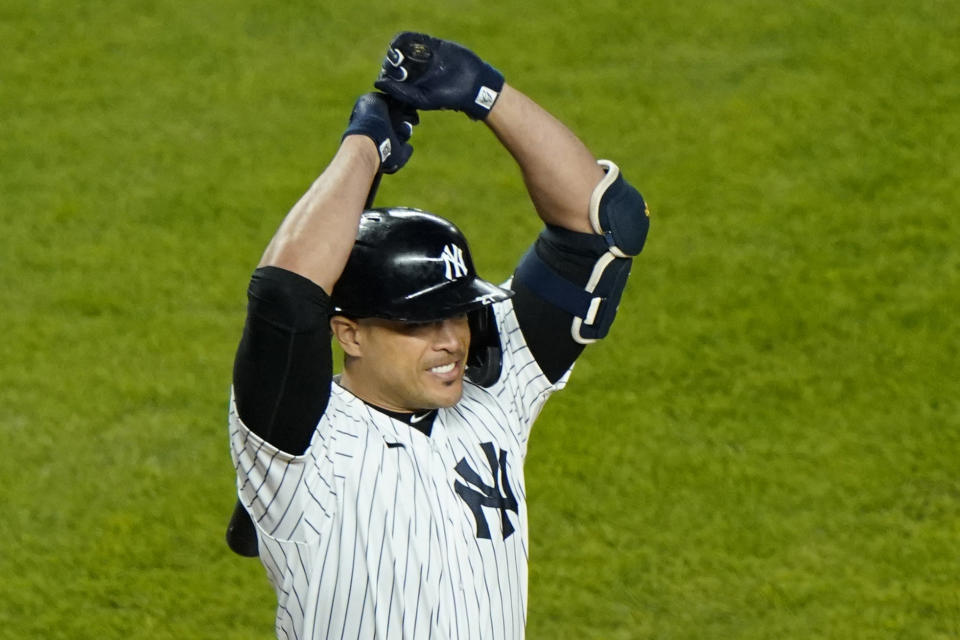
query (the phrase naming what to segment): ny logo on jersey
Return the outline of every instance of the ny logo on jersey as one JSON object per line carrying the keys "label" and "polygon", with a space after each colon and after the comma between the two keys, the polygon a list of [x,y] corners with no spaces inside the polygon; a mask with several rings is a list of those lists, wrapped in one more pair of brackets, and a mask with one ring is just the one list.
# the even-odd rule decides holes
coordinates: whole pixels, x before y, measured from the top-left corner
{"label": "ny logo on jersey", "polygon": [[516,531],[507,514],[508,509],[518,515],[518,504],[512,492],[507,472],[507,452],[500,448],[499,457],[493,443],[480,444],[486,456],[493,480],[493,486],[486,485],[479,474],[470,467],[465,458],[461,459],[454,469],[468,485],[456,480],[454,484],[455,491],[464,501],[476,519],[477,538],[491,539],[490,529],[483,511],[483,507],[494,508],[500,510],[501,529],[504,540]]}
{"label": "ny logo on jersey", "polygon": [[468,271],[463,252],[460,247],[454,244],[447,244],[444,248],[440,257],[444,263],[445,272],[444,274],[446,279],[453,280],[467,275]]}

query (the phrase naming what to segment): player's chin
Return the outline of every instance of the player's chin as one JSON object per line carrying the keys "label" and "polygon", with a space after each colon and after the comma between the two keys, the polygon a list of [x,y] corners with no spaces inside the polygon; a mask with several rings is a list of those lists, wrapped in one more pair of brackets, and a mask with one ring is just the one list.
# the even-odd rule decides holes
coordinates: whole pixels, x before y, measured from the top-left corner
{"label": "player's chin", "polygon": [[431,380],[427,392],[431,408],[447,408],[451,407],[459,402],[463,393],[463,380],[462,376],[453,380],[447,380],[443,381]]}
{"label": "player's chin", "polygon": [[438,408],[448,408],[453,406],[459,402],[463,393],[463,389],[462,380],[446,384],[441,393],[436,394],[435,402]]}

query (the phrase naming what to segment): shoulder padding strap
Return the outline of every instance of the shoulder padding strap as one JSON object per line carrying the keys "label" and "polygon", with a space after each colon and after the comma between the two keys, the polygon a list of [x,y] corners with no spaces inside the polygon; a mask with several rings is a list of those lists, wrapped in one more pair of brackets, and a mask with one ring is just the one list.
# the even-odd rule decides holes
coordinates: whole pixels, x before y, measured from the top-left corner
{"label": "shoulder padding strap", "polygon": [[521,260],[515,273],[516,279],[524,284],[534,293],[548,302],[572,315],[571,338],[581,344],[589,344],[606,336],[613,322],[626,281],[629,275],[632,260],[628,258],[618,258],[608,251],[601,255],[595,264],[589,280],[585,287],[578,286],[557,273],[539,257],[535,247],[531,247]]}

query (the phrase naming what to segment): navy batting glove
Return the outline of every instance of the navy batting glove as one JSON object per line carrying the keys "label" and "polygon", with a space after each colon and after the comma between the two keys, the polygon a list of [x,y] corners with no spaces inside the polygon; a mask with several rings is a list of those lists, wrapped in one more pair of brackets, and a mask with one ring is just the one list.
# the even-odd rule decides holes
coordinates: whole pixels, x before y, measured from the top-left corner
{"label": "navy batting glove", "polygon": [[484,120],[498,98],[504,83],[503,75],[468,49],[454,42],[438,39],[422,33],[402,32],[396,36],[390,44],[375,87],[401,101],[421,110],[451,109],[461,111],[476,120]]}
{"label": "navy batting glove", "polygon": [[379,152],[381,172],[390,174],[395,173],[406,164],[413,152],[413,148],[408,142],[412,134],[413,127],[420,122],[416,110],[408,105],[400,103],[386,95],[374,92],[370,92],[358,98],[351,113],[348,126],[342,139],[349,135],[365,135],[374,141]]}

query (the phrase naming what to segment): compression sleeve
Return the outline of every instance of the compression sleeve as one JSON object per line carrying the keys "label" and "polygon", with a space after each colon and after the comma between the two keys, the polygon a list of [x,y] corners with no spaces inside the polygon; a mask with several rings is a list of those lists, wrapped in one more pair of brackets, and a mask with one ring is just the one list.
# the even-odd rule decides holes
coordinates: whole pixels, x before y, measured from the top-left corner
{"label": "compression sleeve", "polygon": [[332,375],[332,351],[330,341],[329,317],[332,309],[329,297],[321,287],[298,274],[275,267],[260,267],[253,273],[248,290],[247,318],[235,358],[233,380],[236,405],[240,418],[247,427],[277,448],[295,455],[302,454],[306,449],[329,398]]}
{"label": "compression sleeve", "polygon": [[[510,286],[515,292],[513,303],[523,335],[540,368],[552,383],[558,381],[583,351],[584,345],[572,340],[570,328],[573,316],[536,295],[515,276]],[[594,235],[577,233],[549,225],[547,231],[540,234],[534,245],[534,249],[542,260],[556,272],[572,283],[582,286],[587,283],[597,260],[605,251],[605,247],[597,244]]]}

